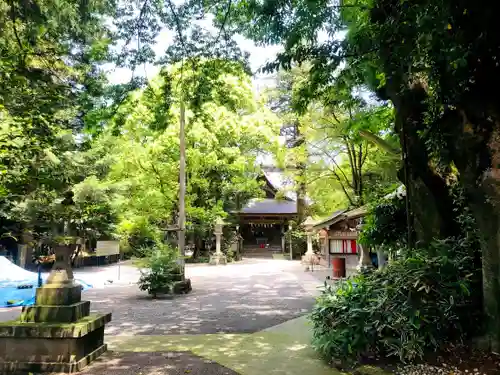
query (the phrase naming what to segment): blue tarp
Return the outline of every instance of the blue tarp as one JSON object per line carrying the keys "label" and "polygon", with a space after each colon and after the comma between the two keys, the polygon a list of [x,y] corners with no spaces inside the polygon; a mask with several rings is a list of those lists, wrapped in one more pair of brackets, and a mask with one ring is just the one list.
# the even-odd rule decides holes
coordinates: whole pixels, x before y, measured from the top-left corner
{"label": "blue tarp", "polygon": [[[38,286],[38,273],[28,271],[14,264],[4,256],[0,256],[0,307],[26,306],[34,304],[36,289]],[[82,286],[84,290],[91,288],[91,285],[79,280],[75,281]],[[42,274],[42,284],[46,282],[48,274]]]}

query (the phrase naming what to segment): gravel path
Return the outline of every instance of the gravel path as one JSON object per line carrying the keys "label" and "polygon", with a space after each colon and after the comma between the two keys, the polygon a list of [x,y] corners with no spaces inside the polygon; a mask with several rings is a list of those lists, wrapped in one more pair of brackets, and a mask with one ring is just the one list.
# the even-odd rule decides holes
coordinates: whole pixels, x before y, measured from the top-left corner
{"label": "gravel path", "polygon": [[167,375],[237,375],[237,373],[212,361],[199,357],[191,353],[187,352],[147,353],[148,352],[138,353],[125,352],[121,353],[113,352],[108,352],[78,374],[81,375]]}
{"label": "gravel path", "polygon": [[[253,333],[305,314],[310,311],[313,301],[311,295],[302,288],[301,275],[305,275],[302,268],[293,262],[267,260],[262,261],[215,267],[194,267],[188,270],[188,276],[192,279],[193,292],[187,295],[178,296],[173,299],[163,299],[153,300],[144,292],[139,291],[136,285],[118,286],[95,288],[84,292],[83,298],[92,301],[92,311],[113,312],[112,322],[106,328],[107,335],[133,334],[148,335],[230,333]],[[0,321],[13,319],[19,315],[19,309],[0,309]]]}

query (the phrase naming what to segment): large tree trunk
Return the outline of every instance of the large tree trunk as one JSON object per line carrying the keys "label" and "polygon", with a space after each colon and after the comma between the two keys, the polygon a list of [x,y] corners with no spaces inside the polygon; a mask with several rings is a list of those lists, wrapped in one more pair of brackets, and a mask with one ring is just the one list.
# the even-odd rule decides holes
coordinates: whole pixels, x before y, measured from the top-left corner
{"label": "large tree trunk", "polygon": [[445,119],[448,125],[447,130],[454,130],[456,142],[449,148],[453,150],[452,156],[460,175],[460,181],[467,195],[471,209],[476,221],[481,241],[484,311],[487,317],[487,325],[486,330],[491,348],[496,351],[500,350],[500,206],[500,123],[492,119],[500,117],[481,114],[478,116],[470,113],[473,111],[478,113],[479,105],[470,111],[467,116],[465,111],[460,112],[454,111]]}
{"label": "large tree trunk", "polygon": [[392,90],[388,84],[388,91],[396,111],[396,129],[399,135],[407,169],[406,176],[399,176],[406,186],[410,201],[410,207],[413,229],[416,235],[416,240],[422,243],[428,243],[435,238],[443,238],[457,234],[453,202],[445,179],[437,173],[430,165],[430,159],[424,143],[419,134],[423,127],[426,108],[425,101],[427,94],[423,85],[416,83],[402,92],[395,84]]}

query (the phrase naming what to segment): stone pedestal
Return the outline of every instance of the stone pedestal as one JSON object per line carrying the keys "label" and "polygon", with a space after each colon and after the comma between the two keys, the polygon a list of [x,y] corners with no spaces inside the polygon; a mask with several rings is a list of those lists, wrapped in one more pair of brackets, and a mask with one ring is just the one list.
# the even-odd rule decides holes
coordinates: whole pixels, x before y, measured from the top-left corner
{"label": "stone pedestal", "polygon": [[306,253],[302,256],[302,263],[306,264],[307,265],[314,265],[318,264],[318,257],[314,254],[313,250],[312,239],[312,234],[309,230],[307,233],[307,249]]}
{"label": "stone pedestal", "polygon": [[98,314],[90,315],[90,302],[81,300],[82,287],[74,283],[73,274],[69,262],[70,248],[65,246],[56,247],[56,260],[46,285],[37,289],[35,305],[24,307],[20,317],[17,321],[0,323],[0,373],[5,374],[52,372],[74,373],[79,371],[108,349],[104,343],[104,330],[105,324],[111,321],[111,314]]}
{"label": "stone pedestal", "polygon": [[360,251],[360,256],[359,263],[357,269],[360,272],[366,272],[374,269],[371,258],[370,257],[369,250],[361,245],[359,244],[358,243],[358,247]]}
{"label": "stone pedestal", "polygon": [[381,250],[377,250],[378,268],[381,269],[385,268],[385,267],[387,264],[387,258],[386,254],[382,251]]}
{"label": "stone pedestal", "polygon": [[226,256],[222,253],[221,248],[221,246],[222,232],[217,232],[215,233],[216,239],[216,253],[210,256],[209,264],[212,265],[218,265],[220,264],[225,265],[227,264],[227,260]]}
{"label": "stone pedestal", "polygon": [[209,264],[212,265],[226,265],[227,263],[227,259],[225,255],[221,253],[216,253],[210,256]]}

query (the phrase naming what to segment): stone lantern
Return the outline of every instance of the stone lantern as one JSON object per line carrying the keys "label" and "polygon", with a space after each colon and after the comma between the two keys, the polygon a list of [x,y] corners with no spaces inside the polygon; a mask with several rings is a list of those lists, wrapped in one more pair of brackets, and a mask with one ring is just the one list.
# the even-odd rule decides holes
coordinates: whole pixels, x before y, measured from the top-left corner
{"label": "stone lantern", "polygon": [[306,253],[302,258],[302,262],[308,264],[312,264],[315,260],[315,256],[313,250],[312,239],[313,233],[313,229],[315,222],[312,218],[312,217],[309,216],[305,221],[303,224],[306,231],[307,239],[307,249]]}
{"label": "stone lantern", "polygon": [[[365,272],[373,269],[373,265],[370,257],[369,250],[367,247],[365,247],[358,243],[357,245],[359,249],[360,255],[359,263],[357,267],[358,271],[363,272]],[[358,233],[362,231],[363,226],[362,219],[360,219],[360,220],[357,226],[356,225],[356,230]]]}
{"label": "stone lantern", "polygon": [[111,314],[90,314],[90,302],[81,300],[82,286],[75,282],[70,262],[70,256],[74,239],[70,237],[66,237],[59,240],[54,244],[55,260],[52,270],[47,280],[46,284],[36,290],[35,304],[31,306],[24,306],[19,320],[0,323],[0,373],[5,374],[52,372],[74,373],[79,371],[108,349],[104,341],[104,332],[105,324],[111,320]]}
{"label": "stone lantern", "polygon": [[221,245],[223,232],[223,228],[226,223],[224,222],[222,218],[218,217],[215,223],[214,233],[216,238],[216,250],[215,254],[211,255],[210,260],[211,265],[227,264],[227,260],[226,256],[222,253],[221,249]]}

